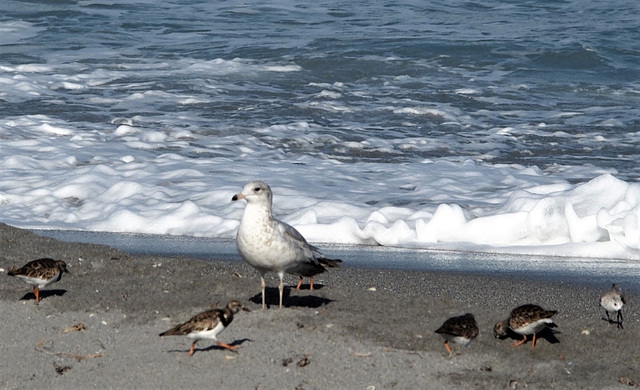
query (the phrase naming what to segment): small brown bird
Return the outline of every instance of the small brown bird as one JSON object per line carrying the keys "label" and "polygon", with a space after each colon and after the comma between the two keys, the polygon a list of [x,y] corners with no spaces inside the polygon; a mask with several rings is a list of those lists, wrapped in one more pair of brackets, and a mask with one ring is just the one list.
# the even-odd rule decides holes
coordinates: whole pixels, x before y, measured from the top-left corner
{"label": "small brown bird", "polygon": [[32,260],[17,270],[15,266],[9,268],[7,272],[8,276],[14,276],[27,283],[33,285],[33,292],[36,298],[36,304],[39,304],[40,300],[40,289],[45,287],[60,280],[63,272],[68,272],[65,261],[60,260],[56,260],[49,258],[41,258],[43,259]]}
{"label": "small brown bird", "polygon": [[233,321],[234,315],[241,310],[248,311],[238,300],[233,300],[228,303],[224,309],[214,309],[203,312],[196,315],[187,321],[172,328],[160,334],[159,336],[185,336],[190,339],[194,339],[189,350],[188,356],[192,356],[197,341],[204,339],[210,339],[216,341],[217,346],[233,351],[239,348],[238,346],[232,346],[221,342],[217,340],[217,336]]}
{"label": "small brown bird", "polygon": [[[607,317],[608,322],[617,324],[618,329],[624,329],[622,324],[623,320],[621,309],[626,302],[625,296],[621,289],[614,283],[610,289],[601,295],[600,300],[600,304],[605,310]],[[617,313],[616,321],[612,320],[609,315],[610,311],[612,313]]]}
{"label": "small brown bird", "polygon": [[494,328],[494,336],[497,338],[504,337],[509,329],[523,336],[522,340],[514,342],[512,346],[518,346],[524,344],[527,340],[527,335],[533,335],[532,344],[532,351],[535,347],[536,339],[536,334],[546,327],[556,327],[555,323],[550,318],[558,312],[554,310],[548,311],[537,305],[527,304],[514,308],[506,320],[497,322]]}
{"label": "small brown bird", "polygon": [[468,313],[461,316],[453,317],[446,320],[441,327],[434,332],[441,335],[445,339],[444,344],[450,355],[452,352],[448,342],[454,342],[465,346],[478,336],[479,331],[478,326],[473,314]]}
{"label": "small brown bird", "polygon": [[[321,258],[317,258],[319,263],[326,268],[336,268],[340,267],[341,260],[333,259]],[[303,282],[303,277],[309,277],[310,281],[310,290],[314,290],[314,280],[313,273],[302,274],[302,272],[298,273],[299,277],[299,281],[296,287],[296,290],[300,290]]]}

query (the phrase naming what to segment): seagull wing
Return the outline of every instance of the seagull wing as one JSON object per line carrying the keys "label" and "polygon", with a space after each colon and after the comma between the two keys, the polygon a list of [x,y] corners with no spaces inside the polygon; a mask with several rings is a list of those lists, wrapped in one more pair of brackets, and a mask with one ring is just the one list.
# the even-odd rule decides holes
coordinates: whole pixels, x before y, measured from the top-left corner
{"label": "seagull wing", "polygon": [[293,227],[283,222],[278,221],[278,228],[279,232],[287,241],[290,246],[296,250],[299,259],[314,264],[318,264],[318,260],[316,258],[316,254],[320,254],[317,248],[309,244],[303,236]]}

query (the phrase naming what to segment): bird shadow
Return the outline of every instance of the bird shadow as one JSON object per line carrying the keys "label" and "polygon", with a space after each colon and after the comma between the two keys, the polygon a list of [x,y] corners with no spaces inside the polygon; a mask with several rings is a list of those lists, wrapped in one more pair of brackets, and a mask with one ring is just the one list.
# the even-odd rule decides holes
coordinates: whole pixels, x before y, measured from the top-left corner
{"label": "bird shadow", "polygon": [[[292,288],[285,287],[283,295],[283,307],[290,307],[318,308],[333,302],[333,300],[315,295],[291,295]],[[272,287],[267,287],[265,291],[265,302],[268,307],[279,307],[279,292],[278,288]],[[253,303],[260,305],[262,304],[262,294],[258,293],[249,299]],[[314,290],[316,287],[314,284]]]}
{"label": "bird shadow", "polygon": [[601,319],[609,323],[609,324],[613,324],[617,325],[617,328],[620,329],[624,329],[621,321],[611,320],[613,319],[609,318],[601,317]]}
{"label": "bird shadow", "polygon": [[[49,290],[40,290],[39,294],[40,296],[40,300],[42,300],[48,297],[53,296],[62,296],[67,293],[67,290],[61,289],[53,289]],[[19,300],[35,300],[36,298],[35,294],[32,292],[28,292]]]}
{"label": "bird shadow", "polygon": [[[229,350],[214,343],[212,345],[200,348],[196,347],[194,349],[194,354],[197,352],[204,352],[212,350]],[[236,346],[240,346],[246,342],[249,342],[253,340],[246,338],[236,340],[228,345],[235,347]],[[189,353],[189,348],[186,349],[174,349],[167,351],[170,353]],[[237,351],[229,351],[232,352],[239,352]]]}
{"label": "bird shadow", "polygon": [[[551,344],[556,344],[561,342],[555,335],[562,332],[552,329],[553,328],[558,326],[554,324],[548,326],[544,328],[536,334],[536,341],[539,341],[540,339],[544,339]],[[513,340],[518,341],[522,340],[522,335],[516,333],[509,329],[506,335],[499,337],[499,339],[503,340],[508,338]],[[532,342],[532,335],[527,335],[527,343]]]}
{"label": "bird shadow", "polygon": [[[212,344],[212,345],[200,349],[200,351],[221,350],[227,350],[227,349],[217,345],[218,344]],[[232,343],[228,344],[229,345],[233,347],[240,346],[246,342],[249,342],[253,340],[247,338],[243,338],[243,339],[233,341]],[[231,351],[234,352],[238,352],[236,351]]]}

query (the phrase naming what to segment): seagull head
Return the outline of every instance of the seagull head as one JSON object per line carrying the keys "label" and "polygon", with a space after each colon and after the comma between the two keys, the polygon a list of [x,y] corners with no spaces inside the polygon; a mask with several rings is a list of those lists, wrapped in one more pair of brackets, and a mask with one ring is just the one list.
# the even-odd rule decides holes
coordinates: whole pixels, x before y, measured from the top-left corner
{"label": "seagull head", "polygon": [[272,203],[272,193],[270,188],[268,184],[262,181],[251,181],[244,186],[242,191],[232,197],[232,201],[243,199],[249,203],[265,203],[270,206]]}

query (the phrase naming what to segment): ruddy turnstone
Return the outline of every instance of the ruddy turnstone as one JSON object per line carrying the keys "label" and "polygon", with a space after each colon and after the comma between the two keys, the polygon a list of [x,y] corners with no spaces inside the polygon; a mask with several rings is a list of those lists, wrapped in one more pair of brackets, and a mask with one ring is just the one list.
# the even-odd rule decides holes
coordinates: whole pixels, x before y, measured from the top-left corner
{"label": "ruddy turnstone", "polygon": [[[327,268],[331,268],[340,267],[339,263],[341,263],[341,260],[328,259],[324,258],[318,258],[319,263]],[[296,287],[296,290],[300,290],[303,282],[303,276],[308,276],[310,281],[310,290],[314,290],[314,277],[312,276],[305,275],[301,275],[300,274],[298,283]]]}
{"label": "ruddy turnstone", "polygon": [[265,296],[266,283],[263,276],[268,272],[276,272],[280,278],[279,291],[279,307],[282,309],[284,285],[283,278],[285,273],[306,277],[310,277],[323,272],[328,268],[338,267],[342,260],[336,260],[324,258],[317,248],[307,243],[304,237],[293,227],[274,218],[272,214],[272,191],[266,183],[261,181],[253,181],[246,184],[241,192],[232,197],[232,202],[243,198],[247,202],[237,234],[236,240],[237,248],[242,258],[260,273],[262,292],[262,307],[266,309]]}
{"label": "ruddy turnstone", "polygon": [[[296,290],[300,290],[303,282],[303,277],[301,276],[300,275],[298,283],[296,287]],[[313,278],[313,276],[311,276],[310,279],[310,290],[314,290],[313,283],[314,283]]]}
{"label": "ruddy turnstone", "polygon": [[[300,290],[302,286],[304,278],[302,277],[304,276],[299,276],[299,280],[297,286],[296,285],[296,290]],[[309,277],[310,283],[310,290],[314,290],[314,280],[313,276],[311,276]]]}
{"label": "ruddy turnstone", "polygon": [[[600,304],[605,310],[607,317],[608,323],[616,323],[619,329],[623,329],[623,324],[622,326],[623,318],[621,310],[623,306],[626,302],[625,296],[621,289],[614,283],[610,289],[601,295],[600,300]],[[610,311],[612,313],[617,313],[616,321],[612,320],[609,315]]]}
{"label": "ruddy turnstone", "polygon": [[29,284],[33,285],[33,292],[36,298],[36,304],[39,304],[40,300],[40,289],[45,287],[60,280],[63,272],[68,272],[65,261],[60,260],[56,260],[49,258],[44,258],[35,260],[29,262],[17,270],[15,266],[9,268],[7,272],[8,276],[14,276]]}
{"label": "ruddy turnstone", "polygon": [[452,352],[448,342],[454,342],[463,345],[467,345],[475,338],[476,338],[479,332],[478,326],[473,314],[468,313],[461,316],[453,317],[446,320],[441,327],[434,332],[441,335],[445,339],[444,344],[450,355]]}
{"label": "ruddy turnstone", "polygon": [[537,305],[527,304],[514,308],[506,320],[497,322],[494,328],[494,337],[500,338],[506,335],[509,329],[518,334],[523,336],[522,340],[514,342],[512,346],[518,346],[524,344],[527,340],[527,335],[533,335],[531,350],[535,349],[536,338],[536,334],[546,327],[556,327],[555,323],[550,318],[558,312],[554,310],[546,310]]}
{"label": "ruddy turnstone", "polygon": [[231,300],[224,309],[214,309],[203,312],[196,315],[187,321],[159,334],[159,336],[185,336],[190,339],[194,339],[189,350],[188,356],[192,356],[197,341],[204,339],[208,339],[215,340],[217,345],[228,350],[235,351],[240,346],[232,346],[221,342],[217,340],[217,336],[233,321],[234,315],[241,310],[250,311],[244,308],[240,302],[236,300]]}

